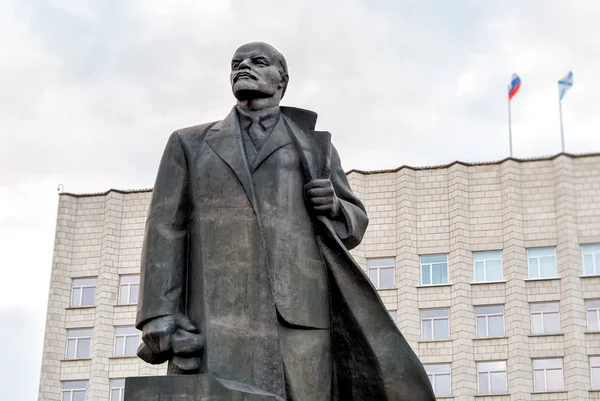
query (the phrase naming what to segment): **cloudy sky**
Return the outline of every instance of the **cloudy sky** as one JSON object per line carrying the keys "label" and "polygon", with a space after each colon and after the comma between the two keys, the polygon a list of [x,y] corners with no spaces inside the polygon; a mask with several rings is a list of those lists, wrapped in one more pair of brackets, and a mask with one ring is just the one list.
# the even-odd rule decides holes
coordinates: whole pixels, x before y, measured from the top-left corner
{"label": "cloudy sky", "polygon": [[2,275],[0,298],[0,398],[4,401],[36,400],[57,205],[57,186],[61,182],[67,192],[97,192],[112,188],[151,188],[158,162],[168,135],[175,129],[222,118],[234,104],[227,79],[230,59],[237,45],[258,39],[274,44],[287,57],[291,79],[284,103],[315,110],[320,114],[318,128],[331,131],[346,170],[391,168],[405,164],[417,166],[446,163],[454,160],[487,161],[508,156],[507,85],[513,71],[519,73],[524,84],[513,102],[514,156],[530,157],[554,154],[560,150],[557,80],[572,69],[576,83],[563,102],[567,152],[600,152],[600,114],[597,107],[600,90],[600,3],[593,0],[517,0],[412,0],[274,1],[198,0],[0,0],[0,240]]}

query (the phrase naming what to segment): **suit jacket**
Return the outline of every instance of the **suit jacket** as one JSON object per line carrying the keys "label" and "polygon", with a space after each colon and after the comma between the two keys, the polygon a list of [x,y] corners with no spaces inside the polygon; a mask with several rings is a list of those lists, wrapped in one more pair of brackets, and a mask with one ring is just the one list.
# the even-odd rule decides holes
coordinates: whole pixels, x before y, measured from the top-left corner
{"label": "suit jacket", "polygon": [[[319,250],[313,223],[304,203],[304,176],[299,155],[291,136],[305,136],[300,127],[286,115],[287,109],[282,107],[282,116],[251,165],[247,161],[243,148],[239,121],[235,107],[223,121],[178,130],[170,136],[160,164],[149,211],[142,255],[141,291],[136,325],[141,329],[147,320],[182,311],[198,326],[206,341],[202,370],[226,379],[236,380],[279,394],[284,391],[276,328],[277,316],[294,327],[329,328],[331,324],[327,271]],[[368,223],[362,203],[353,195],[337,157],[332,181],[341,203],[341,211],[335,223],[337,235],[351,248],[359,243]]]}

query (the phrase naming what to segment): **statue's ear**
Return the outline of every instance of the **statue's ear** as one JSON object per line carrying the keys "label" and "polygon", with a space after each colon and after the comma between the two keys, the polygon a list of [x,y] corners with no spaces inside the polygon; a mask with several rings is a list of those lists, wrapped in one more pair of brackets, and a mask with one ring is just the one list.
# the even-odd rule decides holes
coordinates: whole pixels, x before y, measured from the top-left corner
{"label": "statue's ear", "polygon": [[280,71],[281,79],[279,84],[278,87],[281,91],[281,98],[283,98],[287,89],[288,84],[289,80],[289,75],[286,73],[288,72]]}
{"label": "statue's ear", "polygon": [[281,80],[279,84],[279,88],[287,87],[289,80],[289,76],[287,72],[281,72],[280,74],[281,76]]}

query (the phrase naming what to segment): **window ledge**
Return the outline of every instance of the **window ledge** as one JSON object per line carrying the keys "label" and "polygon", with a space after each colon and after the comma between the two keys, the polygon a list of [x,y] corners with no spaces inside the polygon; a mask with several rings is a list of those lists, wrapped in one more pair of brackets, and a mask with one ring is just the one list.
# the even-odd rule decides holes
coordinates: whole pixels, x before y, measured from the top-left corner
{"label": "window ledge", "polygon": [[527,336],[529,337],[547,337],[560,336],[564,336],[564,333],[545,333],[541,334],[531,334]]}
{"label": "window ledge", "polygon": [[109,359],[127,359],[138,358],[138,356],[136,355],[127,355],[123,356],[111,356],[107,358]]}
{"label": "window ledge", "polygon": [[524,281],[529,282],[542,281],[546,281],[561,280],[561,277],[549,277],[547,278],[528,278],[524,279]]}
{"label": "window ledge", "polygon": [[63,358],[65,359],[61,359],[61,362],[84,361],[90,361],[93,359],[91,358]]}
{"label": "window ledge", "polygon": [[568,391],[566,390],[557,390],[555,391],[547,391],[533,392],[530,394],[551,394],[564,393],[568,393]]}
{"label": "window ledge", "polygon": [[[454,396],[450,395],[446,395],[444,396],[436,396],[436,400],[450,400],[454,399]],[[599,389],[598,391],[600,391]]]}
{"label": "window ledge", "polygon": [[507,281],[505,280],[501,280],[497,281],[487,281],[471,282],[470,285],[476,285],[493,284],[498,284],[507,283]]}
{"label": "window ledge", "polygon": [[132,303],[130,304],[116,304],[113,306],[118,307],[124,307],[137,306],[137,303]]}
{"label": "window ledge", "polygon": [[87,305],[83,306],[70,306],[65,309],[69,310],[86,309],[92,309],[96,307],[96,305]]}
{"label": "window ledge", "polygon": [[600,393],[600,389],[592,389],[588,391],[591,393]]}
{"label": "window ledge", "polygon": [[508,339],[508,336],[494,336],[492,337],[478,337],[471,339],[475,341],[489,340],[493,340]]}
{"label": "window ledge", "polygon": [[424,343],[436,343],[451,342],[454,340],[450,339],[434,339],[432,340],[419,340],[418,342],[419,344]]}
{"label": "window ledge", "polygon": [[473,396],[476,398],[492,397],[503,396],[510,396],[510,393],[492,393],[488,394],[477,394]]}
{"label": "window ledge", "polygon": [[[584,334],[589,335],[600,335],[600,331],[588,331],[584,332]],[[600,392],[600,389],[599,390]]]}
{"label": "window ledge", "polygon": [[453,285],[453,283],[443,283],[445,284],[440,284],[422,285],[417,285],[416,288],[422,288],[439,287],[448,287]]}
{"label": "window ledge", "polygon": [[[600,278],[600,274],[594,274],[590,275],[582,275],[578,277],[585,279],[590,278]],[[594,390],[596,391],[600,391],[600,390]]]}

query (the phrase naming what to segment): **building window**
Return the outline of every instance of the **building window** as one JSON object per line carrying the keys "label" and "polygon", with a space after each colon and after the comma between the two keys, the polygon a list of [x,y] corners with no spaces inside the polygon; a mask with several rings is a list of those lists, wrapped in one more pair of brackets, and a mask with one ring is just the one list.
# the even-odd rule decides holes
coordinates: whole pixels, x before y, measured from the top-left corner
{"label": "building window", "polygon": [[395,288],[395,274],[394,270],[395,262],[395,258],[373,258],[371,259],[367,259],[368,275],[375,288],[380,289],[391,288]]}
{"label": "building window", "polygon": [[450,338],[449,327],[449,310],[447,309],[430,309],[422,310],[422,340],[444,340]]}
{"label": "building window", "polygon": [[504,305],[491,305],[489,306],[479,306],[475,308],[477,325],[477,337],[481,338],[492,337],[497,337],[504,336]]}
{"label": "building window", "polygon": [[477,362],[478,382],[478,388],[479,394],[503,394],[507,393],[507,374],[506,361],[497,361],[493,362]]}
{"label": "building window", "polygon": [[451,393],[451,364],[425,364],[424,367],[435,393],[436,397],[449,396]]}
{"label": "building window", "polygon": [[563,368],[562,359],[558,358],[554,359],[537,359],[533,360],[534,378],[534,392],[543,392],[560,391],[564,389],[563,376]]}
{"label": "building window", "polygon": [[553,278],[557,277],[556,248],[552,247],[546,248],[533,248],[527,249],[528,262],[529,278],[534,279],[549,278]]}
{"label": "building window", "polygon": [[124,401],[124,395],[125,379],[111,379],[110,386],[110,401]]}
{"label": "building window", "polygon": [[62,401],[85,401],[88,384],[88,381],[63,381],[62,384]]}
{"label": "building window", "polygon": [[587,321],[588,331],[591,332],[600,332],[600,299],[594,299],[592,300],[587,300],[585,304],[586,306]]}
{"label": "building window", "polygon": [[115,327],[115,335],[114,356],[135,356],[140,342],[140,331],[132,326],[125,326],[121,327]]}
{"label": "building window", "polygon": [[591,379],[592,385],[592,389],[596,390],[600,390],[600,356],[591,356],[590,359]]}
{"label": "building window", "polygon": [[92,328],[86,328],[84,329],[73,329],[67,330],[67,336],[66,359],[75,359],[90,358],[91,354],[91,346]]}
{"label": "building window", "polygon": [[396,310],[388,310],[388,313],[392,319],[392,320],[396,321]]}
{"label": "building window", "polygon": [[489,252],[476,252],[473,254],[474,264],[474,282],[491,282],[500,281],[503,279],[502,270],[502,251],[491,251]]}
{"label": "building window", "polygon": [[96,282],[96,278],[78,278],[76,279],[72,279],[72,284],[71,301],[70,306],[72,307],[89,306],[94,305],[95,293]]}
{"label": "building window", "polygon": [[448,284],[448,255],[426,255],[424,256],[420,256],[421,274],[421,285],[429,285]]}
{"label": "building window", "polygon": [[139,287],[140,275],[138,274],[136,275],[124,275],[120,276],[119,292],[118,305],[128,305],[137,304],[138,299]]}
{"label": "building window", "polygon": [[549,303],[534,303],[530,304],[531,320],[531,330],[532,334],[555,334],[560,332],[559,302],[551,302]]}
{"label": "building window", "polygon": [[583,275],[600,275],[600,244],[591,244],[589,245],[582,245],[583,270]]}

